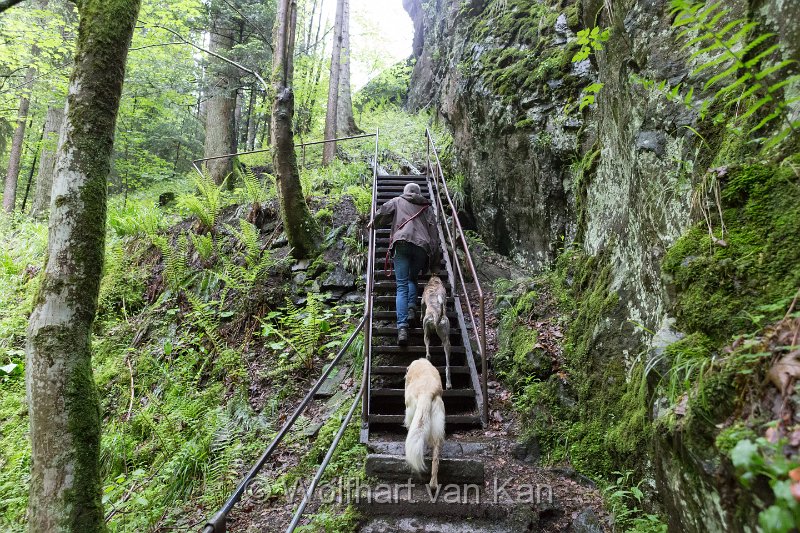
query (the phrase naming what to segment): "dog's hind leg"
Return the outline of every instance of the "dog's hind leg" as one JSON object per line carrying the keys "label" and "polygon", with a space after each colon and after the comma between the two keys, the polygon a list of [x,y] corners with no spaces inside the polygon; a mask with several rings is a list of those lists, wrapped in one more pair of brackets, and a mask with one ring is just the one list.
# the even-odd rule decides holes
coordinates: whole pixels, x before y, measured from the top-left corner
{"label": "dog's hind leg", "polygon": [[451,389],[452,387],[451,383],[450,360],[450,355],[451,349],[450,338],[449,321],[445,318],[444,322],[441,325],[438,333],[442,341],[443,348],[445,353],[445,365],[446,385],[446,389]]}
{"label": "dog's hind leg", "polygon": [[427,322],[423,322],[424,343],[426,350],[426,357],[429,362],[431,357],[430,352],[430,336],[428,324]]}
{"label": "dog's hind leg", "polygon": [[438,475],[439,461],[441,442],[437,440],[434,443],[432,447],[432,455],[431,478],[429,484],[430,487],[434,489],[438,486]]}

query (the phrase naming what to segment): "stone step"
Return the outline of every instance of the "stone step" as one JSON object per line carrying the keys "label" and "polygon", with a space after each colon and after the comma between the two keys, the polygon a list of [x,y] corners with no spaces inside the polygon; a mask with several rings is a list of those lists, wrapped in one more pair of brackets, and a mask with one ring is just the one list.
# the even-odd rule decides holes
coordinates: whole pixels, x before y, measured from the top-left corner
{"label": "stone step", "polygon": [[[448,458],[480,457],[495,453],[495,447],[492,443],[476,442],[464,442],[449,440],[446,439],[441,451],[441,457]],[[405,451],[405,444],[404,440],[376,440],[367,443],[367,447],[370,453],[404,456]]]}
{"label": "stone step", "polygon": [[359,527],[358,532],[363,533],[519,533],[525,531],[534,531],[529,524],[523,525],[517,522],[509,522],[499,517],[495,519],[476,519],[469,517],[461,519],[457,518],[440,518],[427,516],[423,519],[415,515],[412,508],[409,516],[376,516],[372,517]]}
{"label": "stone step", "polygon": [[[375,477],[381,480],[398,481],[406,481],[410,479],[415,482],[425,484],[430,480],[430,473],[431,460],[427,455],[425,461],[427,472],[413,473],[403,457],[398,455],[380,454],[368,454],[365,467],[367,476]],[[440,458],[438,477],[438,481],[443,485],[450,483],[463,484],[476,484],[483,485],[485,479],[484,464],[482,460],[471,458],[467,459],[459,458]]]}

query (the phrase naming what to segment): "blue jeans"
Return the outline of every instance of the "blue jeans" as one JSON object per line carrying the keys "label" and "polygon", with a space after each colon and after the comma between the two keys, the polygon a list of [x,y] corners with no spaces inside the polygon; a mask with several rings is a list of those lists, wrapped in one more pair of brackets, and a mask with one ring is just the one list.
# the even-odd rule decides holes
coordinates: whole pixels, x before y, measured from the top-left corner
{"label": "blue jeans", "polygon": [[393,244],[394,256],[394,266],[397,289],[396,300],[397,328],[408,327],[408,308],[416,307],[417,289],[417,279],[421,271],[425,267],[427,260],[427,253],[423,248],[405,241],[398,241]]}

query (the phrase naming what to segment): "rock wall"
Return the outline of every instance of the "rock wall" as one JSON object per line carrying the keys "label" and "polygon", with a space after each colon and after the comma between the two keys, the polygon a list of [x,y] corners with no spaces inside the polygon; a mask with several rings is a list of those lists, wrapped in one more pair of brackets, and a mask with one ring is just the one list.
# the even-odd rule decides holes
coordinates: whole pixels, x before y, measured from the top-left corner
{"label": "rock wall", "polygon": [[[663,347],[682,335],[674,331],[674,288],[661,272],[668,251],[697,220],[691,196],[708,168],[731,163],[748,148],[740,138],[705,120],[678,99],[669,100],[665,94],[678,83],[699,93],[714,70],[692,77],[688,54],[677,40],[669,0],[428,0],[403,0],[417,30],[414,49],[417,61],[412,77],[409,105],[412,109],[433,108],[452,130],[454,168],[465,175],[468,208],[484,240],[497,250],[538,269],[552,264],[565,249],[574,249],[587,258],[603,290],[586,289],[616,303],[597,306],[598,316],[584,317],[588,338],[575,364],[590,366],[602,391],[577,391],[575,395],[582,406],[631,377],[634,368],[663,353]],[[646,468],[669,498],[662,497],[673,530],[747,531],[755,517],[753,513],[734,514],[733,502],[744,503],[732,472],[719,458],[703,453],[705,464],[691,458],[694,451],[670,433],[650,441],[665,453],[645,458]],[[776,33],[783,59],[797,59],[800,52],[800,3],[783,0],[734,0],[725,3],[729,18],[751,16]],[[596,25],[611,28],[610,39],[585,61],[573,62],[578,30]],[[594,81],[603,84],[595,103],[579,109],[581,90]],[[603,400],[613,411],[631,396],[624,389]],[[592,302],[577,303],[576,314],[586,313]],[[624,424],[608,430],[624,436]],[[607,419],[586,426],[606,428]],[[568,272],[564,282],[574,283]],[[665,79],[667,90],[658,86]]]}

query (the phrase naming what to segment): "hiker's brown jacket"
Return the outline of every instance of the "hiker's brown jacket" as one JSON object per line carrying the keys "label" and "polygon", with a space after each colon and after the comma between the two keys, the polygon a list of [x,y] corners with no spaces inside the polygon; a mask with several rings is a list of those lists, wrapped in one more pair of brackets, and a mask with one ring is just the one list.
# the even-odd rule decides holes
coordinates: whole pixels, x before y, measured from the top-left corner
{"label": "hiker's brown jacket", "polygon": [[[374,224],[379,225],[392,222],[390,237],[390,248],[396,241],[406,241],[421,247],[428,253],[430,264],[437,268],[440,251],[438,233],[434,208],[426,198],[419,194],[413,193],[408,193],[392,199],[381,206],[375,215]],[[415,217],[421,209],[425,210]],[[414,216],[410,222],[403,224]]]}

